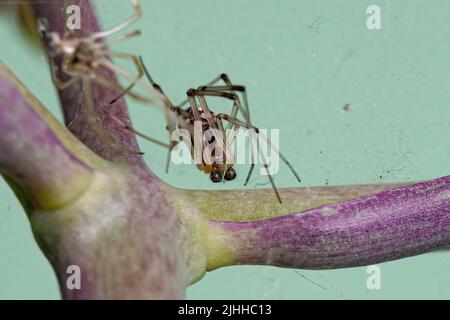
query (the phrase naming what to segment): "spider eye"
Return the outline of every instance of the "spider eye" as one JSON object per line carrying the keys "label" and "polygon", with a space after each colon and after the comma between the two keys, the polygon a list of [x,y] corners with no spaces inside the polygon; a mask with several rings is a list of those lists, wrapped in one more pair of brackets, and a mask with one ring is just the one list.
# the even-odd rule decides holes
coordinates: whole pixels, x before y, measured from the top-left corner
{"label": "spider eye", "polygon": [[225,180],[230,181],[235,179],[236,177],[236,172],[231,166],[225,173],[224,178]]}
{"label": "spider eye", "polygon": [[222,181],[222,177],[220,173],[216,170],[213,170],[210,174],[210,178],[213,183],[217,183]]}

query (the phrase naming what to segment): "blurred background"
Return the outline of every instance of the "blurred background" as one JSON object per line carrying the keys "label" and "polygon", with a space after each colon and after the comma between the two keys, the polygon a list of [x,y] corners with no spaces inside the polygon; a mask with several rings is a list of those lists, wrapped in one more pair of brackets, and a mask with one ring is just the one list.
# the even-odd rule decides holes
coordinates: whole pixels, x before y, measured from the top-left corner
{"label": "blurred background", "polygon": [[[254,124],[267,129],[280,129],[280,148],[301,174],[304,186],[388,183],[408,182],[435,178],[449,174],[450,152],[450,72],[446,66],[450,55],[450,2],[417,0],[334,0],[251,0],[247,1],[167,0],[146,0],[142,2],[144,16],[135,26],[143,31],[143,36],[113,46],[117,49],[142,55],[152,75],[175,103],[184,100],[187,89],[207,83],[222,72],[228,73],[233,82],[246,85]],[[322,271],[296,270],[255,266],[226,267],[212,272],[188,289],[187,297],[193,299],[307,299],[450,298],[450,253],[441,251],[378,265],[381,271],[381,289],[367,289],[367,267]],[[51,267],[35,243],[25,214],[5,182],[0,177],[0,299],[60,299],[57,283]],[[25,33],[16,13],[17,1],[5,0],[0,7],[0,58],[60,120],[61,114],[46,60],[40,47]],[[175,187],[197,189],[242,189],[247,167],[238,165],[238,180],[224,184],[214,184],[193,166],[172,166],[169,174],[164,173],[166,150],[140,140],[146,159],[154,172]],[[168,139],[163,115],[148,107],[130,102],[130,110],[135,127],[156,138]],[[113,26],[134,12],[128,1],[110,0],[94,0],[103,27]],[[381,30],[368,30],[366,8],[376,4],[381,10]],[[298,185],[283,164],[275,179],[278,187],[294,187]],[[249,188],[269,188],[266,177],[254,175]],[[225,112],[230,111],[218,102],[213,108]]]}

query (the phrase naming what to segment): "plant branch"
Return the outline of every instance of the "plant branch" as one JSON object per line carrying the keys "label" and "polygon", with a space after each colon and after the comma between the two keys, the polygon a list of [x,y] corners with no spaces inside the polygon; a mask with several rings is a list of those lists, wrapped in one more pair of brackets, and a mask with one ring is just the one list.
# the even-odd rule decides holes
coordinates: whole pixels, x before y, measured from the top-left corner
{"label": "plant branch", "polygon": [[[265,264],[286,267],[319,269],[349,267],[388,261],[426,252],[448,245],[450,241],[450,176],[425,182],[403,186],[386,185],[288,189],[280,190],[284,203],[280,207],[271,190],[199,191],[174,189],[165,184],[148,169],[140,155],[122,151],[139,150],[134,134],[119,127],[108,114],[120,119],[125,124],[131,123],[123,98],[112,108],[107,104],[119,92],[93,82],[95,113],[99,125],[119,143],[119,148],[103,140],[89,124],[82,85],[78,83],[59,93],[66,124],[70,123],[73,135],[60,125],[4,66],[0,64],[0,168],[27,210],[36,240],[50,261],[58,276],[63,297],[68,299],[123,298],[184,298],[186,285],[200,279],[207,270],[234,264]],[[51,31],[64,32],[63,1],[45,2],[32,0],[35,16],[47,18]],[[68,4],[78,4],[82,12],[82,28],[77,35],[84,36],[100,30],[90,1],[74,0]],[[67,266],[78,265],[83,273],[81,290],[75,292],[67,287]],[[112,71],[102,70],[102,75],[113,81],[118,81]],[[67,76],[59,72],[59,78],[67,80]],[[54,57],[55,66],[61,62]]]}
{"label": "plant branch", "polygon": [[315,187],[289,188],[278,189],[283,201],[282,204],[278,204],[274,195],[273,189],[261,189],[253,190],[249,189],[213,191],[209,190],[194,190],[182,189],[176,190],[186,197],[187,201],[192,202],[199,210],[204,217],[210,220],[232,221],[236,222],[253,221],[281,216],[294,212],[299,212],[316,207],[341,201],[359,197],[391,189],[400,185],[396,184],[376,184],[372,185],[361,185],[339,186]]}
{"label": "plant branch", "polygon": [[[110,299],[114,298],[179,299],[184,297],[186,284],[204,275],[206,262],[203,246],[200,242],[194,243],[186,231],[187,227],[192,232],[204,226],[200,219],[188,216],[185,205],[183,215],[175,211],[176,196],[159,180],[134,172],[126,166],[110,163],[97,156],[58,123],[4,65],[0,64],[0,170],[19,198],[27,211],[36,240],[53,267],[58,278],[64,299]],[[81,290],[71,290],[67,285],[67,268],[74,265],[81,267]]]}
{"label": "plant branch", "polygon": [[442,178],[393,189],[355,199],[348,200],[274,218],[249,222],[210,221],[209,254],[208,269],[213,269],[221,266],[235,264],[264,264],[294,268],[327,269],[359,266],[388,261],[423,253],[450,245],[450,176]]}
{"label": "plant branch", "polygon": [[50,209],[62,206],[72,201],[84,191],[89,183],[92,169],[89,162],[94,163],[93,157],[88,160],[89,151],[84,149],[85,160],[73,151],[80,150],[84,148],[68,135],[63,133],[64,128],[46,112],[40,104],[23,86],[0,61],[0,101],[3,101],[0,111],[0,172],[8,177],[9,181],[15,184],[15,190],[26,193],[36,207],[42,209]]}

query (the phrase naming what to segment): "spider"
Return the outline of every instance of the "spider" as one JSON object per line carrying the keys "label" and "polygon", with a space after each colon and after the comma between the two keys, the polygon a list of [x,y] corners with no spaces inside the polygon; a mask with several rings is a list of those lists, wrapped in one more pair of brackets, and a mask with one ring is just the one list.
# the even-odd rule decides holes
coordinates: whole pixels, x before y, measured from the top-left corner
{"label": "spider", "polygon": [[[99,128],[95,114],[91,81],[95,81],[109,88],[116,89],[120,93],[113,99],[112,103],[127,95],[141,102],[149,103],[153,100],[132,92],[131,89],[136,85],[151,93],[152,98],[157,96],[151,86],[139,80],[145,75],[138,56],[129,53],[109,50],[107,46],[141,35],[140,29],[121,35],[115,35],[133,24],[142,16],[141,8],[138,0],[130,0],[135,10],[134,15],[109,30],[102,31],[83,37],[79,37],[69,30],[61,37],[57,32],[48,32],[48,21],[43,18],[38,18],[38,28],[44,40],[48,43],[49,49],[51,75],[53,83],[59,90],[63,90],[81,80],[86,100],[87,117],[89,125],[104,139],[111,142],[110,138]],[[131,82],[127,88],[100,75],[98,69],[105,68],[122,76]],[[137,70],[137,75],[133,75],[127,70],[111,62],[110,57],[121,58],[132,62]],[[51,57],[62,56],[61,73],[68,75],[69,79],[65,81],[60,80],[57,75],[58,67],[54,65]],[[77,116],[77,115],[68,124],[69,128]],[[109,39],[108,43],[104,40]]]}
{"label": "spider", "polygon": [[[222,74],[207,84],[187,91],[187,99],[177,106],[173,105],[160,86],[153,79],[149,73],[141,57],[138,58],[146,76],[153,88],[161,94],[167,111],[169,115],[167,129],[171,135],[176,130],[184,129],[191,133],[190,138],[191,154],[194,158],[194,150],[197,143],[194,139],[195,122],[200,124],[200,130],[204,133],[210,129],[216,130],[221,134],[209,136],[202,134],[202,148],[207,148],[213,143],[219,143],[221,152],[217,154],[214,150],[208,160],[203,153],[202,163],[198,164],[199,169],[210,176],[210,180],[215,183],[234,180],[237,175],[234,168],[233,157],[230,146],[233,140],[228,137],[225,131],[231,130],[235,133],[242,127],[251,130],[266,141],[272,150],[278,153],[279,157],[289,168],[297,180],[302,181],[294,168],[283,154],[279,152],[261,132],[259,128],[255,127],[251,122],[246,89],[245,86],[233,84],[227,74]],[[217,97],[227,99],[234,103],[230,114],[212,112],[205,97]],[[114,119],[125,128],[154,143],[164,146],[169,149],[166,165],[166,173],[168,171],[171,153],[180,141],[173,141],[168,145],[143,134],[131,127],[123,124],[116,117]],[[258,148],[259,154],[268,177],[277,199],[281,204],[281,198],[275,184],[265,157],[260,148]],[[252,135],[249,137],[251,162],[250,168],[245,181],[244,186],[248,184],[255,165],[252,143]],[[244,120],[237,119],[239,113],[243,116]],[[238,93],[242,96],[243,102],[242,106],[240,97]],[[224,85],[217,85],[222,81]],[[182,108],[189,103],[187,108]]]}

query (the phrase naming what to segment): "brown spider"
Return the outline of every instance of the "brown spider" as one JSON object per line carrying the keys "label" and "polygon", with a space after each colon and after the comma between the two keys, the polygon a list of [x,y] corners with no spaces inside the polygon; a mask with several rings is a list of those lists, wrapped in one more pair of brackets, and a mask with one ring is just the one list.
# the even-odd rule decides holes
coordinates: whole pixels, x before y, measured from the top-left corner
{"label": "brown spider", "polygon": [[[158,84],[154,82],[140,56],[139,59],[147,77],[153,88],[161,93],[169,116],[167,129],[171,135],[175,130],[186,129],[190,134],[191,155],[194,159],[194,150],[197,143],[194,139],[195,123],[199,124],[201,132],[205,133],[208,129],[213,129],[219,132],[219,135],[202,135],[202,151],[214,143],[219,144],[221,152],[215,154],[215,148],[209,158],[203,153],[202,163],[198,164],[199,169],[210,175],[210,180],[215,183],[225,180],[230,181],[235,179],[237,173],[233,167],[233,156],[230,146],[233,140],[228,137],[225,131],[232,130],[235,134],[241,126],[263,138],[274,152],[278,153],[279,157],[289,168],[298,181],[301,182],[300,177],[285,156],[279,152],[261,132],[259,128],[252,125],[250,118],[247,95],[245,87],[241,85],[234,85],[226,74],[222,74],[206,85],[187,91],[187,99],[175,107]],[[209,107],[205,97],[219,97],[231,100],[233,104],[231,114],[220,113],[216,114]],[[171,153],[180,141],[172,141],[169,145],[149,137],[122,123],[114,116],[115,120],[125,128],[152,142],[165,146],[169,149],[166,166],[166,173],[169,166]],[[267,161],[261,149],[257,148],[268,177],[277,198],[281,204],[281,199],[268,166]],[[250,145],[251,165],[244,184],[247,185],[252,174],[255,165],[252,143],[252,134],[249,140]],[[238,93],[241,93],[244,102],[242,107]],[[244,120],[237,119],[238,113],[242,114]],[[218,81],[223,81],[224,85],[217,85]],[[182,107],[189,103],[189,107],[185,109]],[[225,128],[223,122],[228,123]]]}
{"label": "brown spider", "polygon": [[[76,37],[72,31],[67,31],[62,37],[56,32],[48,32],[48,22],[43,18],[38,19],[38,27],[41,34],[48,43],[50,57],[62,56],[61,71],[71,77],[66,81],[61,81],[57,76],[58,67],[53,64],[52,59],[50,59],[51,76],[54,84],[59,90],[63,90],[81,80],[86,99],[88,123],[103,138],[111,142],[110,138],[98,127],[94,110],[91,81],[95,81],[109,88],[114,89],[121,93],[111,102],[116,101],[125,95],[129,96],[141,102],[149,103],[154,101],[130,91],[136,84],[152,96],[161,99],[152,87],[140,81],[144,73],[138,56],[129,53],[109,50],[107,46],[140,35],[140,29],[126,34],[118,35],[109,39],[108,44],[105,40],[132,25],[142,16],[139,0],[130,0],[135,10],[135,14],[121,23],[108,30],[98,32],[85,37]],[[99,68],[106,68],[122,76],[131,82],[126,88],[102,76],[98,72]],[[137,69],[137,75],[133,75],[127,70],[111,62],[110,56],[131,61]],[[67,126],[70,127],[77,115]]]}

